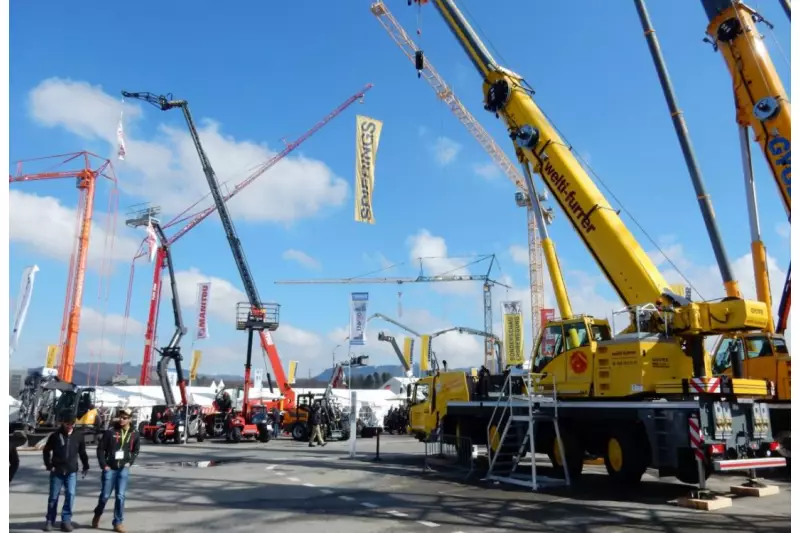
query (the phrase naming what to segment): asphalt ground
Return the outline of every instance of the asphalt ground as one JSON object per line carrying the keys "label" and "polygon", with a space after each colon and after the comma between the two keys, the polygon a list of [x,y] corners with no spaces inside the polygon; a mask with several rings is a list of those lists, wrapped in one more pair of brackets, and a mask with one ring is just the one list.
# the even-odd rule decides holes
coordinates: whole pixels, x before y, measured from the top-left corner
{"label": "asphalt ground", "polygon": [[[380,461],[374,461],[376,439],[358,439],[358,457],[349,459],[347,443],[330,442],[325,448],[312,447],[283,438],[266,444],[213,442],[157,446],[144,442],[138,462],[132,470],[127,493],[125,524],[128,531],[155,532],[212,531],[232,533],[268,530],[273,533],[317,532],[322,533],[405,533],[434,531],[438,533],[536,532],[557,530],[562,533],[680,532],[790,532],[790,482],[779,475],[769,482],[780,486],[781,494],[763,498],[736,498],[731,508],[710,512],[679,508],[669,502],[687,494],[689,488],[673,479],[659,480],[650,476],[633,492],[622,492],[609,485],[603,466],[586,466],[580,486],[532,493],[530,489],[480,481],[480,474],[466,478],[460,472],[423,473],[424,446],[406,436],[382,436]],[[41,452],[21,452],[21,466],[10,489],[9,531],[41,531],[46,507],[48,476],[42,465]],[[89,527],[100,486],[99,471],[91,449],[92,468],[87,478],[78,482],[73,523],[81,529]],[[710,478],[709,488],[723,493],[743,478]],[[110,532],[113,503],[110,499],[100,529]]]}

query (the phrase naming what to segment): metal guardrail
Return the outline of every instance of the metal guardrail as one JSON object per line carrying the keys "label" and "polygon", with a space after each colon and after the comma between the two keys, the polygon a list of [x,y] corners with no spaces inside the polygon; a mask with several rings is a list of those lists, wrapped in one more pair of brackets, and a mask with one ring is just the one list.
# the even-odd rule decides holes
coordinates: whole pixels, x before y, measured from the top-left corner
{"label": "metal guardrail", "polygon": [[438,436],[425,442],[425,457],[423,473],[433,472],[443,474],[461,474],[465,478],[469,477],[474,471],[475,465],[472,440],[467,437],[439,434]]}

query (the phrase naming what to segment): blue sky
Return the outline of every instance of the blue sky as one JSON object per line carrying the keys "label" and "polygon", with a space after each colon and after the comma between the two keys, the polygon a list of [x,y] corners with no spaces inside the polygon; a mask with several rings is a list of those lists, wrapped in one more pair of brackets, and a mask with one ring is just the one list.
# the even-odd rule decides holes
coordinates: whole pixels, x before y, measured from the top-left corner
{"label": "blue sky", "polygon": [[[396,286],[274,286],[275,279],[357,276],[415,256],[497,254],[499,266],[492,274],[513,284],[514,290],[495,290],[495,324],[499,326],[500,300],[523,299],[528,310],[525,212],[514,205],[514,188],[416,72],[369,10],[369,1],[252,3],[244,12],[209,3],[204,9],[181,9],[179,18],[164,15],[156,5],[119,6],[115,3],[14,3],[11,7],[10,157],[12,161],[86,149],[111,158],[122,90],[164,92],[189,100],[210,158],[221,180],[241,181],[250,169],[282,148],[368,82],[375,84],[370,92],[230,204],[262,297],[282,303],[282,327],[275,336],[284,361],[299,359],[301,376],[329,366],[332,350],[346,334],[349,292],[368,289],[371,311],[397,316],[398,299]],[[536,91],[537,102],[617,197],[707,299],[724,293],[681,153],[632,2],[506,2],[514,17],[501,17],[488,1],[462,0],[460,4],[502,64],[523,75]],[[721,57],[702,41],[706,20],[700,2],[687,2],[679,11],[654,0],[648,5],[735,270],[746,293],[753,297],[746,209],[730,78]],[[127,206],[149,200],[171,213],[196,201],[208,191],[180,114],[128,102],[124,109],[129,158],[114,163],[122,191],[109,301],[99,301],[97,269],[88,271],[78,361],[119,359],[130,259],[141,235],[121,224]],[[24,266],[35,262],[41,268],[21,343],[11,366],[34,366],[44,360],[46,345],[57,342],[77,194],[72,182],[12,184],[10,285],[13,300]],[[244,361],[244,334],[233,330],[234,303],[244,297],[228,246],[215,214],[173,248],[188,323],[192,323],[194,283],[212,278],[211,338],[196,347],[204,349],[203,370],[238,373]],[[501,123],[481,109],[480,79],[432,7],[409,9],[404,1],[389,1],[390,8],[467,107],[510,155],[511,147]],[[478,282],[452,285],[410,285],[402,288],[403,321],[427,332],[452,324],[482,328],[481,290]],[[557,246],[575,310],[605,316],[619,303],[561,212],[549,230]],[[353,222],[354,134],[356,113],[384,121],[377,162],[374,227]],[[754,151],[763,236],[772,259],[773,287],[781,287],[789,259],[788,228],[775,186],[758,151]],[[123,359],[140,362],[152,267],[138,261]],[[761,2],[762,14],[776,26],[773,33],[763,26],[769,51],[789,92],[789,24],[778,3]],[[444,336],[436,349],[461,362],[476,364],[482,360],[480,343],[470,336]],[[104,184],[99,191],[92,265],[103,255],[102,224],[108,190]],[[375,324],[367,350],[375,362],[394,363],[393,355],[374,340]],[[162,304],[161,339],[172,331],[167,300]],[[451,259],[430,263],[430,275],[465,262]],[[388,271],[386,275],[415,275],[411,264]],[[656,246],[635,229],[642,247],[651,252]]]}

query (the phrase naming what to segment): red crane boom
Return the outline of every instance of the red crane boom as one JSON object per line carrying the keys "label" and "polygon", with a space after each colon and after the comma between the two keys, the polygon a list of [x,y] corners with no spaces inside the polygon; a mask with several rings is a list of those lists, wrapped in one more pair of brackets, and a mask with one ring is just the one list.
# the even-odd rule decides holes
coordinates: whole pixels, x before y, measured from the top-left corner
{"label": "red crane boom", "polygon": [[[283,150],[256,168],[251,175],[234,186],[233,190],[222,199],[226,202],[244,189],[321,129],[355,102],[361,100],[367,91],[372,88],[372,84],[368,84],[359,91],[351,96],[321,120],[295,140],[287,144]],[[156,254],[151,290],[149,311],[145,334],[145,344],[139,384],[144,385],[149,384],[151,370],[153,350],[158,317],[158,304],[161,292],[161,275],[164,265],[162,252],[160,247]],[[170,246],[217,210],[216,205],[212,205],[192,216],[187,224],[168,238]],[[276,380],[280,381],[279,375],[285,375],[279,359],[270,354],[270,361]],[[163,226],[168,228],[186,219],[184,211]],[[277,352],[269,337],[268,346]],[[146,253],[142,250],[134,259],[134,261]],[[131,306],[128,300],[126,311]],[[129,283],[133,283],[132,273]],[[129,301],[131,291],[129,287]]]}

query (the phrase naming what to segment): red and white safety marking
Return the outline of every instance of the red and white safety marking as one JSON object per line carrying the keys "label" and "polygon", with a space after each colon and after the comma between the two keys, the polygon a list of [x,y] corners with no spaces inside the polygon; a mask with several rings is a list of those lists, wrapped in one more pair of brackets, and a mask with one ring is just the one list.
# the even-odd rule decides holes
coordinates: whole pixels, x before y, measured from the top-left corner
{"label": "red and white safety marking", "polygon": [[718,393],[721,385],[721,379],[718,377],[703,377],[701,378],[694,378],[690,379],[689,384],[695,392],[704,393]]}
{"label": "red and white safety marking", "polygon": [[689,431],[690,443],[697,459],[701,461],[705,461],[705,456],[703,448],[704,440],[703,432],[698,419],[696,415],[694,415],[689,418]]}

